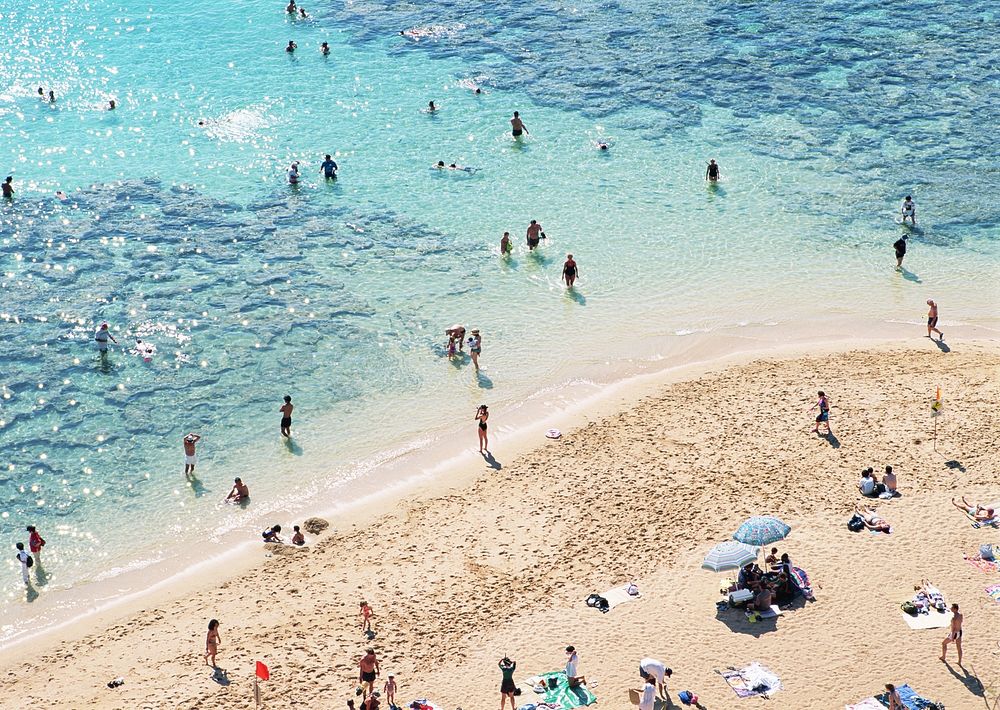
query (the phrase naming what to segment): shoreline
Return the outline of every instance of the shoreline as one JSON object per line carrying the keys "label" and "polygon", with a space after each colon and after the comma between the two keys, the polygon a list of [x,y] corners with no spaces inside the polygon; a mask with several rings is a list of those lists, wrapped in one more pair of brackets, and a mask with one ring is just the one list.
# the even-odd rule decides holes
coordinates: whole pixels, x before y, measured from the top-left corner
{"label": "shoreline", "polygon": [[[872,328],[856,336],[833,338],[829,332],[841,326],[832,318],[820,334],[806,334],[801,327],[761,326],[734,328],[724,331],[678,337],[677,350],[683,351],[683,362],[673,362],[671,356],[637,361],[641,368],[609,369],[609,382],[587,382],[590,388],[583,396],[565,396],[563,384],[543,389],[505,414],[505,425],[494,419],[489,441],[501,440],[501,464],[552,443],[540,435],[546,428],[577,429],[637,405],[669,384],[698,378],[758,360],[783,360],[812,354],[818,346],[829,356],[861,348],[874,351],[909,346],[927,339],[900,338],[901,333],[913,331],[912,323],[870,324]],[[392,507],[394,498],[418,499],[461,487],[491,467],[476,457],[473,439],[460,443],[464,428],[444,427],[420,443],[412,442],[354,464],[362,472],[337,486],[322,502],[299,500],[297,505],[260,514],[276,520],[322,517],[332,523],[324,535],[361,525],[385,513],[383,505]],[[43,646],[67,628],[71,638],[149,605],[233,579],[265,563],[270,553],[261,554],[261,542],[245,539],[246,524],[219,536],[210,536],[216,547],[208,556],[194,561],[191,555],[173,557],[107,578],[52,593],[56,604],[64,597],[85,592],[92,603],[57,618],[43,628],[19,635],[0,645],[0,664],[23,646]],[[975,346],[1000,341],[1000,335],[987,328],[951,325],[956,338],[971,330],[975,338],[958,342]],[[352,487],[354,496],[346,502],[333,502],[344,486]],[[899,332],[875,337],[873,327],[886,327]],[[211,580],[197,579],[202,569],[213,571]]]}

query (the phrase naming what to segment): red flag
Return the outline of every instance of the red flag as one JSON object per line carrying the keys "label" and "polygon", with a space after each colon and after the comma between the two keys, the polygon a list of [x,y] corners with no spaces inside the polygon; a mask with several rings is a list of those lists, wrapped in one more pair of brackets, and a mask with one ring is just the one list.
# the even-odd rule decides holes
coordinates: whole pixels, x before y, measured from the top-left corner
{"label": "red flag", "polygon": [[256,676],[263,680],[269,680],[269,668],[263,663],[257,660],[256,665]]}

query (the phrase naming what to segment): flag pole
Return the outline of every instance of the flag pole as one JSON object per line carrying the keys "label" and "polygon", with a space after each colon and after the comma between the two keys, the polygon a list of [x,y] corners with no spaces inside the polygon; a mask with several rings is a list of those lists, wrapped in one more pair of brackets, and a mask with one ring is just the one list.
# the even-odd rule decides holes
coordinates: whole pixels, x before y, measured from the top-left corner
{"label": "flag pole", "polygon": [[255,672],[254,681],[254,688],[255,706],[257,710],[259,710],[260,706],[260,694],[257,674]]}

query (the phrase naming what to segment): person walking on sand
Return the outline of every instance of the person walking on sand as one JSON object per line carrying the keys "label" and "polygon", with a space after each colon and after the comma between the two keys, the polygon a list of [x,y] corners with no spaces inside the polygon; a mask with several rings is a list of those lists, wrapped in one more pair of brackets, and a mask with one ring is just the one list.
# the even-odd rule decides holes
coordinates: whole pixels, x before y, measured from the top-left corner
{"label": "person walking on sand", "polygon": [[359,681],[362,687],[363,697],[366,697],[374,692],[374,683],[380,672],[380,666],[373,648],[368,648],[365,655],[359,660]]}
{"label": "person walking on sand", "polygon": [[710,159],[706,169],[705,180],[714,183],[720,179],[721,175],[719,166],[714,159]]}
{"label": "person walking on sand", "polygon": [[109,325],[107,322],[103,322],[99,327],[94,336],[98,349],[102,356],[106,356],[108,351],[108,343],[109,339],[117,345],[117,341],[109,331]]}
{"label": "person walking on sand", "polygon": [[[215,619],[211,619],[208,625],[208,632],[206,638],[206,650],[204,656],[206,665],[211,665],[214,669],[216,666],[216,657],[221,639],[218,629],[219,625],[219,621]],[[211,657],[211,663],[208,662]]]}
{"label": "person walking on sand", "polygon": [[510,706],[511,710],[516,710],[515,693],[516,685],[513,679],[513,675],[516,669],[516,662],[505,655],[498,664],[498,666],[502,674],[502,679],[500,689],[501,698],[500,705],[500,710],[504,710],[505,703],[509,699]]}
{"label": "person walking on sand", "polygon": [[198,434],[191,432],[184,436],[183,442],[185,457],[185,465],[184,472],[186,477],[192,478],[197,461],[196,454],[196,444],[202,437]]}
{"label": "person walking on sand", "polygon": [[16,557],[20,563],[22,576],[23,581],[25,585],[29,585],[30,581],[28,569],[33,563],[31,556],[25,551],[23,543],[19,542],[15,544],[16,551],[17,549]]}
{"label": "person walking on sand", "polygon": [[42,548],[46,543],[45,541],[38,532],[35,526],[31,525],[27,525],[26,530],[29,534],[29,550],[37,562],[41,565],[40,555]]}
{"label": "person walking on sand", "polygon": [[478,329],[473,329],[471,332],[471,336],[468,341],[470,348],[470,356],[477,371],[480,369],[478,359],[482,351],[482,339]]}
{"label": "person walking on sand", "polygon": [[532,219],[526,231],[526,239],[529,250],[533,250],[539,246],[540,238],[546,238],[542,227],[536,220]]}
{"label": "person walking on sand", "polygon": [[394,678],[394,674],[390,672],[387,676],[387,680],[383,687],[383,692],[385,693],[387,705],[391,708],[395,708],[395,695],[397,691],[397,684]]}
{"label": "person walking on sand", "polygon": [[832,434],[829,421],[830,404],[828,398],[823,391],[819,391],[817,401],[808,411],[818,408],[818,413],[815,419],[815,425],[811,432],[819,434],[819,428],[821,424],[825,424],[827,431],[827,435]]}
{"label": "person walking on sand", "polygon": [[893,243],[897,264],[896,269],[898,271],[902,270],[902,265],[906,252],[908,235],[904,234],[897,241]]}
{"label": "person walking on sand", "polygon": [[514,110],[513,117],[510,122],[512,127],[512,134],[514,139],[518,139],[524,134],[529,133],[525,125],[519,116],[519,112]]}
{"label": "person walking on sand", "polygon": [[361,618],[361,627],[363,632],[371,632],[372,630],[371,618],[375,615],[370,605],[366,601],[362,600],[360,603],[360,610],[359,614]]}
{"label": "person walking on sand", "polygon": [[487,404],[479,405],[475,419],[478,420],[479,451],[482,455],[483,451],[488,451],[488,437],[487,432],[488,426],[487,422],[489,415]]}
{"label": "person walking on sand", "polygon": [[239,476],[234,479],[234,484],[232,489],[225,500],[227,502],[240,503],[249,501],[249,489]]}
{"label": "person walking on sand", "polygon": [[563,279],[566,284],[567,288],[573,288],[578,272],[578,267],[574,259],[572,254],[567,254],[567,258],[564,264],[563,271]]}
{"label": "person walking on sand", "polygon": [[907,195],[901,205],[902,224],[905,224],[908,217],[911,221],[911,225],[915,227],[915,220],[916,206],[911,196]]}
{"label": "person walking on sand", "polygon": [[944,333],[937,328],[938,318],[938,307],[935,301],[929,298],[926,302],[929,308],[927,319],[927,337],[932,339],[932,332],[938,333],[940,342],[944,341],[943,334]]}
{"label": "person walking on sand", "polygon": [[280,421],[280,435],[290,439],[291,416],[294,408],[291,400],[291,396],[287,395],[284,398],[284,404],[279,408],[279,412],[283,415]]}
{"label": "person walking on sand", "polygon": [[583,675],[578,675],[578,668],[579,658],[574,646],[566,646],[567,662],[565,671],[568,681],[569,687],[572,688],[582,685],[586,685],[586,679]]}
{"label": "person walking on sand", "polygon": [[958,656],[958,665],[961,666],[962,662],[962,652],[963,622],[964,618],[963,614],[959,612],[959,606],[956,602],[951,605],[951,610],[953,614],[950,627],[950,631],[946,638],[942,641],[942,653],[940,659],[946,662],[947,647],[949,643],[954,643],[956,647]]}

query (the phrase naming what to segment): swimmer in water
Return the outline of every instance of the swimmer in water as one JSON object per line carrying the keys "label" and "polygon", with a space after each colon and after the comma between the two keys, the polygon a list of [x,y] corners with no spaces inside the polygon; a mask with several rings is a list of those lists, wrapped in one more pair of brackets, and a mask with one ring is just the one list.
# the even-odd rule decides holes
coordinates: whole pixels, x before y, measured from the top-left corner
{"label": "swimmer in water", "polygon": [[442,170],[446,168],[444,161],[438,161],[438,163],[432,166],[433,169]]}
{"label": "swimmer in water", "polygon": [[477,87],[476,86],[473,93],[477,95],[480,95],[484,93],[481,88]]}
{"label": "swimmer in water", "polygon": [[233,501],[231,502],[238,503],[248,501],[250,496],[248,487],[239,476],[234,479],[234,484],[232,489],[226,499],[226,502]]}
{"label": "swimmer in water", "polygon": [[298,162],[293,162],[288,172],[288,180],[289,184],[293,185],[297,185],[299,180],[299,175]]}
{"label": "swimmer in water", "polygon": [[295,14],[297,10],[295,0],[291,0],[285,9],[288,14]]}
{"label": "swimmer in water", "polygon": [[5,180],[0,187],[2,187],[2,196],[8,200],[13,198],[15,191],[12,184],[13,176],[7,176]]}
{"label": "swimmer in water", "polygon": [[293,41],[289,41],[285,51],[288,53],[293,53],[297,48],[297,44]]}
{"label": "swimmer in water", "polygon": [[511,255],[513,247],[509,232],[505,231],[500,242],[501,255],[505,257]]}
{"label": "swimmer in water", "polygon": [[430,101],[429,102],[427,110],[428,113],[433,113],[437,111],[438,109],[435,105],[434,100]]}
{"label": "swimmer in water", "polygon": [[109,101],[108,111],[109,110],[115,110],[116,108],[116,101],[113,99]]}
{"label": "swimmer in water", "polygon": [[578,267],[571,254],[567,254],[567,258],[564,264],[563,273],[563,278],[568,288],[573,288],[578,272]]}
{"label": "swimmer in water", "polygon": [[532,219],[526,233],[527,243],[530,252],[539,246],[539,242],[540,238],[546,238],[542,226]]}
{"label": "swimmer in water", "polygon": [[330,154],[326,154],[325,159],[320,166],[320,171],[326,179],[336,179],[336,173],[338,169],[337,162],[333,161]]}
{"label": "swimmer in water", "polygon": [[55,103],[56,99],[53,89],[48,92],[48,99],[50,103]]}
{"label": "swimmer in water", "polygon": [[714,159],[711,159],[707,167],[706,172],[705,179],[710,182],[717,182],[720,178],[720,170],[718,165]]}
{"label": "swimmer in water", "polygon": [[321,45],[321,53],[325,56],[330,54],[330,50],[329,46],[327,42],[323,42]]}
{"label": "swimmer in water", "polygon": [[599,141],[595,142],[595,144],[598,149],[602,151],[606,151],[609,150],[609,144],[605,142],[601,141]]}
{"label": "swimmer in water", "polygon": [[299,15],[301,19],[308,19],[309,17],[304,8],[300,7],[299,10]]}
{"label": "swimmer in water", "polygon": [[519,116],[519,112],[514,110],[513,117],[510,122],[512,127],[512,134],[515,139],[519,138],[523,134],[528,133],[528,130]]}
{"label": "swimmer in water", "polygon": [[37,93],[40,97],[44,98],[44,92],[43,87],[39,86],[37,90]]}

